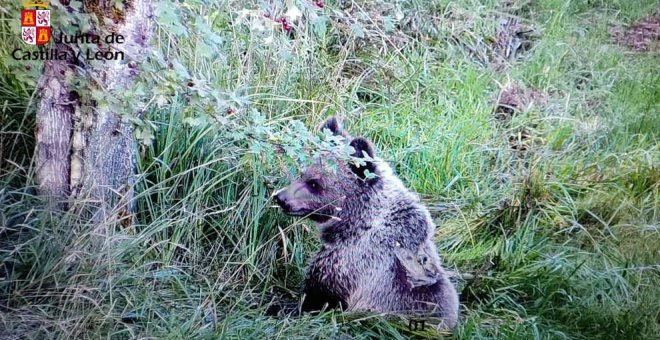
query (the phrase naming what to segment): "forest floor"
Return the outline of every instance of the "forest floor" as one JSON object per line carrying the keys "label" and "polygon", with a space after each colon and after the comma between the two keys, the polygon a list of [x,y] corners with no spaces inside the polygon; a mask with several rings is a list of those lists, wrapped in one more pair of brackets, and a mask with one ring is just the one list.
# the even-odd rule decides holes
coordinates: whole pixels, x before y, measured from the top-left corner
{"label": "forest floor", "polygon": [[[273,163],[260,156],[264,144],[251,144],[248,134],[223,132],[234,117],[247,116],[256,134],[267,133],[272,141],[285,135],[283,131],[312,130],[329,115],[340,115],[351,134],[368,136],[406,184],[421,195],[438,225],[435,240],[445,266],[454,273],[461,300],[460,323],[450,338],[571,339],[652,339],[660,333],[660,6],[656,0],[624,1],[504,0],[404,1],[295,1],[303,17],[290,10],[291,28],[273,19],[287,12],[284,4],[265,10],[259,2],[219,1],[173,5],[161,10],[155,42],[172,70],[191,78],[191,92],[156,97],[141,134],[136,224],[127,230],[103,223],[93,225],[73,212],[46,211],[34,195],[31,165],[35,102],[31,85],[15,85],[8,66],[0,66],[1,129],[0,206],[0,338],[134,338],[380,338],[439,337],[436,329],[410,330],[405,319],[330,311],[315,315],[296,315],[305,265],[319,245],[314,223],[288,218],[272,207],[270,195],[290,179],[287,163]],[[204,116],[195,107],[197,82],[230,94]],[[193,26],[193,22],[214,35],[180,38],[173,33]],[[182,17],[184,12],[198,14],[198,19]],[[0,43],[3,58],[9,47]]]}

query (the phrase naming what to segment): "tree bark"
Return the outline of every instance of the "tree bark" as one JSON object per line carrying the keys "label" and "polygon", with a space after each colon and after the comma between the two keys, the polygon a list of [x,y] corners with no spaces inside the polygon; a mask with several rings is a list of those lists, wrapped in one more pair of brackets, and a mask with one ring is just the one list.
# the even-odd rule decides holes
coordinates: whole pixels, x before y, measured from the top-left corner
{"label": "tree bark", "polygon": [[[50,201],[57,201],[68,196],[70,192],[69,182],[70,174],[70,167],[69,156],[71,148],[72,119],[75,102],[71,100],[69,90],[65,80],[65,73],[71,69],[73,55],[69,60],[47,60],[39,88],[42,98],[37,108],[36,125],[36,173],[40,194]],[[58,50],[64,50],[63,46]]]}
{"label": "tree bark", "polygon": [[[136,147],[132,124],[121,116],[127,112],[108,106],[96,106],[90,96],[93,90],[99,90],[110,98],[130,89],[136,75],[135,66],[143,60],[153,27],[150,0],[129,0],[123,2],[123,12],[118,13],[111,0],[85,1],[85,11],[96,16],[103,27],[96,27],[93,33],[102,37],[111,33],[119,34],[125,37],[124,44],[109,44],[109,50],[123,52],[126,60],[111,60],[87,64],[82,60],[54,61],[46,63],[40,89],[42,95],[37,114],[37,177],[41,194],[52,199],[64,199],[71,198],[78,202],[84,201],[85,211],[91,211],[93,221],[101,221],[113,216],[125,223],[129,223],[133,208],[136,160]],[[75,70],[75,76],[87,78],[87,88],[71,90],[66,86],[66,69]],[[138,111],[127,114],[138,115]],[[68,46],[58,46],[59,50]]]}

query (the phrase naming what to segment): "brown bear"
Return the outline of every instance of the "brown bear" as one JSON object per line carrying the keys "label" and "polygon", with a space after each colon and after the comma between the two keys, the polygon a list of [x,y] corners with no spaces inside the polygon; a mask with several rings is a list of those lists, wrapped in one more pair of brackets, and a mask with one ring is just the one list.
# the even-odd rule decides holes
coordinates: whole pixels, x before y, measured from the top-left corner
{"label": "brown bear", "polygon": [[[315,159],[313,165],[307,168],[299,179],[274,194],[274,199],[287,215],[307,217],[318,223],[322,247],[309,262],[304,283],[303,311],[321,310],[325,307],[339,307],[351,311],[371,311],[433,316],[442,318],[441,327],[451,329],[456,325],[458,316],[458,294],[443,269],[434,243],[432,239],[435,227],[427,209],[420,201],[418,195],[408,190],[386,162],[377,157],[370,141],[361,137],[352,138],[345,133],[337,119],[331,118],[322,126],[337,136],[342,136],[355,152],[350,156],[360,162],[353,162],[331,157]],[[330,158],[339,166],[327,166]]]}

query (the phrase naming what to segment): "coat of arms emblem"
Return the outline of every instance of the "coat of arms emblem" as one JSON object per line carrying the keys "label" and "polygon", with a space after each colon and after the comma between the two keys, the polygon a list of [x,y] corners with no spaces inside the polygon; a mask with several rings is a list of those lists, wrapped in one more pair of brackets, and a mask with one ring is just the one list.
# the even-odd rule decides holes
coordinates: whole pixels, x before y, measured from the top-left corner
{"label": "coat of arms emblem", "polygon": [[30,2],[25,4],[21,14],[21,37],[24,42],[31,45],[42,45],[48,42],[51,36],[51,21],[50,10],[48,10],[48,0],[33,0]]}

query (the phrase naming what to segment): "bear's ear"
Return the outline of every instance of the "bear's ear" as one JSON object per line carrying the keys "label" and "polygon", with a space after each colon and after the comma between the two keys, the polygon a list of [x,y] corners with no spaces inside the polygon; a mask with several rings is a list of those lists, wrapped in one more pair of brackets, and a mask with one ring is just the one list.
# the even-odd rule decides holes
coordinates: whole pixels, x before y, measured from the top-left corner
{"label": "bear's ear", "polygon": [[373,146],[370,141],[365,138],[361,137],[356,137],[350,142],[350,146],[356,151],[350,156],[357,158],[370,158],[365,160],[364,160],[362,165],[357,165],[351,162],[350,166],[352,171],[360,178],[364,180],[367,178],[367,170],[372,174],[376,175],[376,165],[373,159],[375,156],[375,152]]}
{"label": "bear's ear", "polygon": [[341,124],[340,120],[333,116],[326,120],[326,121],[321,127],[321,131],[323,131],[323,129],[327,129],[331,131],[333,135],[338,136],[342,136],[346,137],[346,133],[345,133]]}

